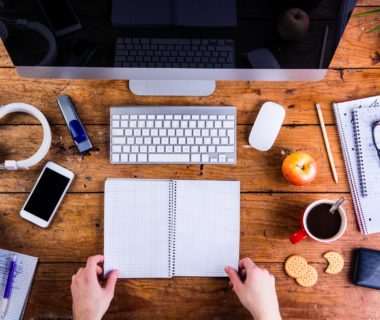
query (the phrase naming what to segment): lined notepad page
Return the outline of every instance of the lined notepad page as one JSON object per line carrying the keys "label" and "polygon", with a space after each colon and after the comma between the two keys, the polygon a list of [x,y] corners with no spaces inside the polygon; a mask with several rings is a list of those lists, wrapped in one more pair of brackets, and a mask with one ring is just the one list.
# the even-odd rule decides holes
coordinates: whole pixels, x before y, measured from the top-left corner
{"label": "lined notepad page", "polygon": [[365,191],[365,196],[380,195],[380,161],[373,139],[373,131],[372,127],[373,123],[380,120],[380,98],[378,102],[371,107],[363,108],[358,108],[354,110],[356,121],[358,140],[357,142],[360,142],[360,150],[361,152],[359,164],[361,171],[363,188]]}
{"label": "lined notepad page", "polygon": [[176,227],[175,256],[175,276],[196,276],[225,277],[224,267],[229,265],[237,269],[239,258],[240,220],[240,182],[212,181],[176,181],[176,214],[175,223]]}
{"label": "lined notepad page", "polygon": [[15,272],[11,292],[11,296],[6,314],[4,320],[15,320],[22,319],[29,295],[37,264],[38,259],[37,258],[0,249],[0,292],[1,298],[3,297],[8,275],[11,257],[15,254],[17,256]]}
{"label": "lined notepad page", "polygon": [[169,234],[169,180],[144,180],[110,179],[106,181],[105,190],[104,239],[104,252],[105,260],[104,267],[106,276],[112,269],[118,269],[120,273],[119,278],[164,278],[169,277],[169,248],[168,244]]}

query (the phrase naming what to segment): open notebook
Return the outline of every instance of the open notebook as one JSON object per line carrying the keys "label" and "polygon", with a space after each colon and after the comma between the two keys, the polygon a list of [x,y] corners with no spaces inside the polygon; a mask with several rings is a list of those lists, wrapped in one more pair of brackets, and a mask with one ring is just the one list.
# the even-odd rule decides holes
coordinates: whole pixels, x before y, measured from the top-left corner
{"label": "open notebook", "polygon": [[[370,193],[365,197],[361,191],[361,181],[359,161],[358,155],[360,155],[356,141],[356,134],[357,130],[354,130],[354,111],[360,108],[365,108],[374,107],[380,105],[380,96],[333,104],[334,108],[343,153],[345,162],[346,169],[354,204],[357,217],[362,234],[368,234],[380,232],[380,222],[379,207],[380,201],[379,195]],[[380,179],[374,178],[377,186],[370,186],[374,190],[380,188]],[[377,157],[375,162],[378,163]]]}
{"label": "open notebook", "polygon": [[214,181],[147,180],[123,179],[107,179],[105,186],[104,247],[105,262],[104,267],[106,276],[112,269],[119,269],[121,278],[169,278],[175,276],[198,276],[217,277],[226,276],[223,268],[227,265],[237,268],[239,257],[240,219],[240,182]]}
{"label": "open notebook", "polygon": [[9,265],[13,255],[17,255],[16,266],[12,286],[10,296],[9,305],[4,320],[14,320],[23,319],[23,316],[28,299],[37,264],[38,259],[34,257],[21,254],[1,249],[0,250],[0,292],[1,298],[3,297],[9,271]]}

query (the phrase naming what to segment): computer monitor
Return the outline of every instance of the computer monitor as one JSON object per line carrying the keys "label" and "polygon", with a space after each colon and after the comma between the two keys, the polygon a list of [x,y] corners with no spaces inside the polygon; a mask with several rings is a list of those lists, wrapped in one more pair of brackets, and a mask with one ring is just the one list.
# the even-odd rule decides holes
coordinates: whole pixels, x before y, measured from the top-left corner
{"label": "computer monitor", "polygon": [[304,81],[313,81],[322,79],[326,73],[357,0],[53,0],[7,0],[0,9],[0,36],[19,74],[24,77],[44,78],[129,79],[131,90],[138,94],[169,95],[206,95],[213,91],[216,80]]}

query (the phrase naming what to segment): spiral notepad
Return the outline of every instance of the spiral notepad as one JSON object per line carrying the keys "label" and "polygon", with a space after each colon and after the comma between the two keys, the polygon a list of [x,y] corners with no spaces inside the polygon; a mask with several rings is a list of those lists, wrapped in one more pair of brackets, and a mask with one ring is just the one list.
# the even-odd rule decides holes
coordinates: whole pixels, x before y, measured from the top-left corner
{"label": "spiral notepad", "polygon": [[[361,113],[366,111],[361,111],[361,109],[374,108],[380,106],[380,96],[333,104],[334,108],[341,145],[345,162],[346,169],[358,221],[362,233],[365,234],[380,232],[380,215],[378,214],[379,202],[379,195],[377,194],[380,189],[380,180],[373,172],[366,174],[368,160],[378,164],[378,159],[367,155],[367,151],[371,149],[370,143],[368,139],[368,128],[362,129]],[[357,115],[354,114],[358,111]]]}
{"label": "spiral notepad", "polygon": [[37,266],[38,258],[0,249],[0,295],[3,297],[8,275],[10,261],[13,255],[17,255],[16,266],[12,286],[8,308],[6,312],[4,320],[14,320],[23,319],[24,312],[26,307],[35,272]]}
{"label": "spiral notepad", "polygon": [[105,270],[106,276],[112,269],[119,269],[121,278],[169,278],[175,276],[202,276],[216,277],[225,276],[224,267],[230,265],[237,268],[239,256],[240,221],[240,182],[213,181],[152,180],[110,179],[106,181],[105,190],[104,242]]}
{"label": "spiral notepad", "polygon": [[356,145],[356,151],[358,164],[360,184],[362,196],[366,197],[369,195],[380,195],[380,162],[376,148],[373,139],[372,127],[373,123],[380,120],[380,98],[377,103],[365,108],[356,108],[353,112],[353,120],[354,134]]}

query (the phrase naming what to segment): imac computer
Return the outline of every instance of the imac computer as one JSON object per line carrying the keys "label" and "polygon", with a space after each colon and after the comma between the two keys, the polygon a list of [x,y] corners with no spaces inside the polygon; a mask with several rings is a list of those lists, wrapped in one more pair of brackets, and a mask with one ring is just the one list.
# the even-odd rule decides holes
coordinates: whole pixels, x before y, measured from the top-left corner
{"label": "imac computer", "polygon": [[8,53],[20,76],[38,78],[123,79],[128,80],[132,92],[139,95],[208,95],[214,91],[216,80],[299,81],[316,81],[324,77],[343,34],[357,0],[7,0],[0,3],[0,34]]}

